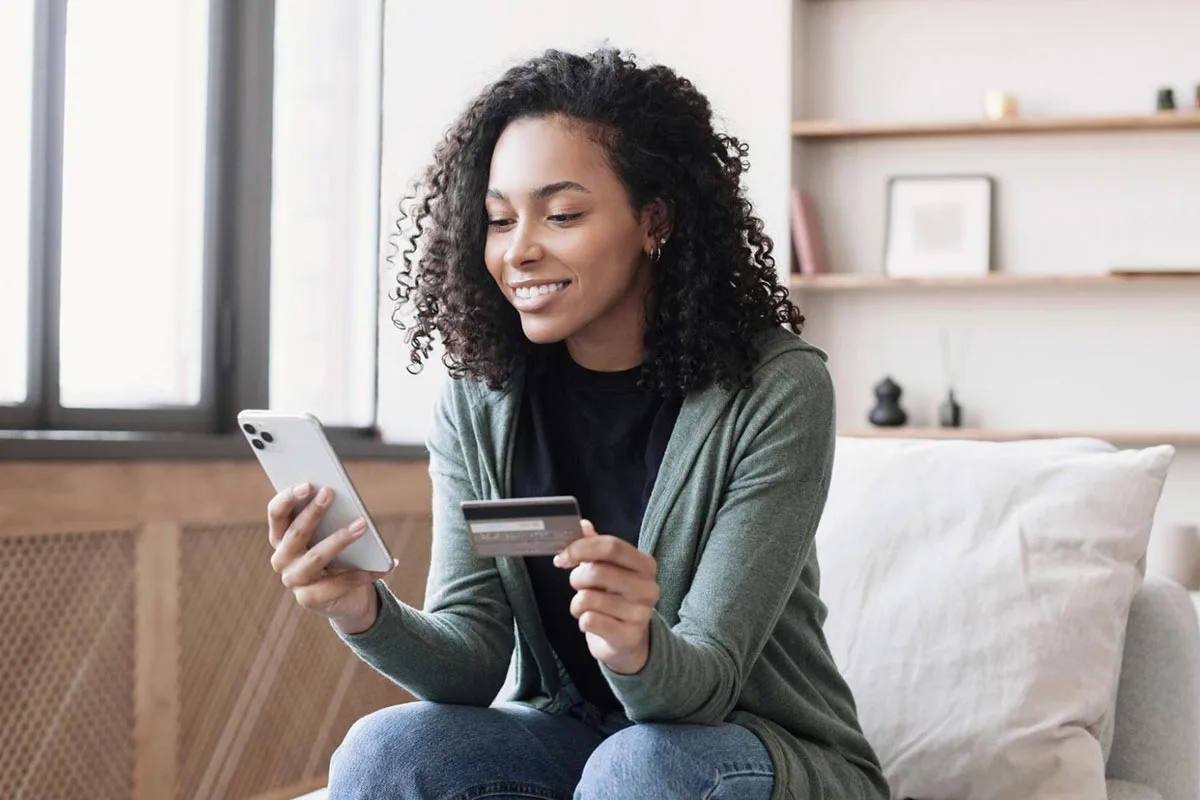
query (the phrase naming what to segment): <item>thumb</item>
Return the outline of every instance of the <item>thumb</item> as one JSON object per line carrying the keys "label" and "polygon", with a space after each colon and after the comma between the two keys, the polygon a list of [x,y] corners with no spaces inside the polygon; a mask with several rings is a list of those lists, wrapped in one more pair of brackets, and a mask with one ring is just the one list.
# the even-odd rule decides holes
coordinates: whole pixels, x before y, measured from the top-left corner
{"label": "thumb", "polygon": [[586,519],[581,519],[581,528],[585,537],[593,537],[599,535],[590,521]]}

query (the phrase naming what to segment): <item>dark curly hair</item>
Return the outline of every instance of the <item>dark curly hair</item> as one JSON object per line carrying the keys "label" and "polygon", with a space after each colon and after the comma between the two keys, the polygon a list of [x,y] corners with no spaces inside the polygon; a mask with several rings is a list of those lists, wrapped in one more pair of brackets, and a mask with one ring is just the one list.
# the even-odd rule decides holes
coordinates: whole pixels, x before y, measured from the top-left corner
{"label": "dark curly hair", "polygon": [[[612,169],[626,188],[635,211],[660,197],[671,211],[671,236],[653,270],[656,309],[646,328],[642,386],[665,396],[682,395],[715,382],[724,387],[747,384],[758,355],[754,335],[771,326],[785,325],[798,334],[805,320],[778,279],[770,241],[739,180],[748,167],[747,144],[713,129],[711,105],[692,83],[665,66],[637,67],[633,57],[609,47],[584,55],[550,50],[508,70],[474,100],[448,130],[423,178],[401,203],[389,262],[400,255],[393,319],[412,348],[409,370],[416,373],[431,355],[434,335],[439,334],[445,349],[443,359],[452,376],[474,378],[494,389],[506,388],[516,365],[531,352],[518,315],[487,271],[484,259],[487,219],[484,202],[494,147],[509,122],[522,118],[558,115],[581,122],[605,150]],[[410,326],[401,319],[405,311],[416,316]]]}

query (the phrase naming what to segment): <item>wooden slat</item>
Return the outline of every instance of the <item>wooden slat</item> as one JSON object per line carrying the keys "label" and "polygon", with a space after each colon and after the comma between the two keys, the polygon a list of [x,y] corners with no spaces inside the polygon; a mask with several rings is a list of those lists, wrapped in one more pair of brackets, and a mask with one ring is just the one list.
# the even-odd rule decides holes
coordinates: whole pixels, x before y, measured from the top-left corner
{"label": "wooden slat", "polygon": [[178,644],[180,526],[176,523],[164,522],[144,526],[140,532],[137,550],[135,653],[135,718],[134,739],[136,800],[154,800],[173,797],[175,793],[178,738],[179,734]]}
{"label": "wooden slat", "polygon": [[856,438],[901,438],[947,440],[973,440],[998,442],[1077,437],[1101,439],[1115,445],[1151,445],[1155,444],[1200,445],[1200,431],[1123,431],[1079,430],[1036,431],[1020,430],[996,430],[972,428],[903,427],[888,427],[856,429],[839,432],[841,436]]}
{"label": "wooden slat", "polygon": [[1123,272],[1088,274],[1042,274],[994,273],[984,277],[942,278],[896,278],[874,273],[831,273],[813,276],[803,275],[791,275],[790,285],[793,290],[827,292],[920,289],[968,289],[972,290],[1092,287],[1128,287],[1135,284],[1143,286],[1177,286],[1181,283],[1191,283],[1200,288],[1200,273],[1171,272],[1165,271],[1142,273]]}
{"label": "wooden slat", "polygon": [[1081,117],[1023,117],[1001,120],[972,119],[968,120],[878,122],[848,122],[833,120],[803,120],[792,123],[792,134],[795,138],[808,141],[822,141],[876,138],[949,137],[990,135],[1043,134],[1055,133],[1074,134],[1200,129],[1200,112],[1184,110],[1154,114]]}
{"label": "wooden slat", "polygon": [[[257,463],[251,461],[203,462],[0,462],[0,535],[127,527],[158,522],[179,522],[213,524],[242,523],[265,518],[265,506],[274,491]],[[361,461],[347,463],[347,470],[372,514],[395,515],[428,513],[432,496],[426,462]]]}

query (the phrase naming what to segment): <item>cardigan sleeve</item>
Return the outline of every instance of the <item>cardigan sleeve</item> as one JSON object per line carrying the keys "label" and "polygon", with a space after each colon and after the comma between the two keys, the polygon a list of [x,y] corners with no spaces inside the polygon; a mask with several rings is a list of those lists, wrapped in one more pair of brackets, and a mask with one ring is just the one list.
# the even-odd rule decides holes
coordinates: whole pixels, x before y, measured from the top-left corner
{"label": "cardigan sleeve", "polygon": [[471,552],[459,502],[473,497],[461,429],[472,408],[459,381],[448,381],[436,407],[433,428],[427,440],[433,489],[432,556],[423,612],[400,602],[382,581],[376,583],[380,612],[372,627],[358,634],[337,633],[360,658],[419,698],[441,703],[486,706],[492,703],[503,685],[514,647],[513,615],[493,559],[476,558]]}
{"label": "cardigan sleeve", "polygon": [[718,724],[730,714],[741,694],[744,679],[765,646],[799,580],[810,551],[828,492],[835,440],[833,387],[822,357],[810,351],[779,358],[760,369],[755,379],[759,384],[746,405],[752,415],[737,445],[734,464],[690,587],[673,627],[656,611],[650,622],[650,653],[643,670],[630,676],[601,668],[631,721]]}

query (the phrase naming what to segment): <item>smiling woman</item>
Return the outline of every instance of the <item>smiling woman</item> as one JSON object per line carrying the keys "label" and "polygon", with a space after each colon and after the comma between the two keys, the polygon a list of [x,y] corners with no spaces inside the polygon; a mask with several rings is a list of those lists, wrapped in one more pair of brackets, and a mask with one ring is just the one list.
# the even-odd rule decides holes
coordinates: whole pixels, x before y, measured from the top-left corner
{"label": "smiling woman", "polygon": [[[433,493],[433,554],[424,608],[407,606],[368,573],[329,573],[325,568],[354,530],[304,549],[321,509],[315,503],[289,523],[297,497],[285,492],[273,502],[273,566],[301,605],[324,614],[357,655],[425,701],[375,712],[355,725],[331,761],[330,792],[336,797],[707,797],[713,800],[878,800],[888,794],[878,762],[857,721],[853,699],[826,646],[813,540],[833,472],[833,392],[823,354],[798,336],[802,317],[777,280],[770,244],[742,189],[747,146],[713,128],[710,104],[690,82],[664,66],[642,67],[613,50],[578,55],[552,51],[511,69],[469,106],[437,149],[420,193],[402,205],[397,321],[408,328],[411,367],[421,367],[439,337],[452,375],[439,401],[428,442]],[[466,501],[572,496],[584,517],[578,537],[555,556],[484,557],[471,548],[463,512]],[[493,705],[516,658],[511,704]]]}
{"label": "smiling woman", "polygon": [[[615,51],[605,49],[585,57],[550,51],[539,60],[512,70],[481,94],[455,122],[435,154],[418,194],[403,201],[394,240],[399,260],[396,323],[407,330],[414,370],[431,356],[434,333],[440,335],[453,376],[478,378],[496,389],[508,383],[514,365],[535,345],[565,339],[573,356],[601,370],[641,365],[644,385],[663,396],[680,395],[716,382],[727,387],[743,383],[756,361],[754,333],[783,323],[798,333],[804,319],[778,281],[770,243],[742,190],[741,178],[748,166],[746,144],[713,128],[710,103],[690,82],[664,67],[641,68]],[[565,283],[560,297],[520,297],[516,288]],[[621,330],[624,343],[617,354],[596,346],[598,332]],[[422,249],[419,269],[413,258]]]}

